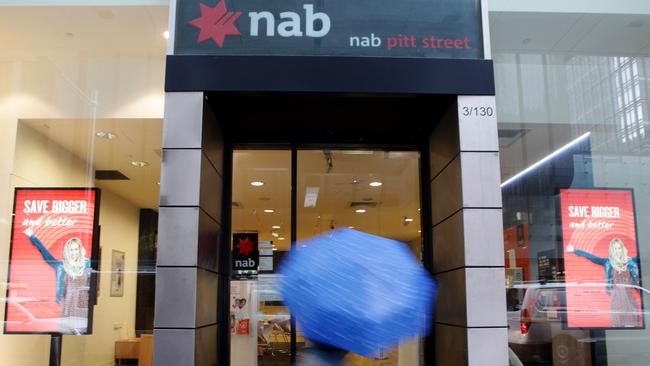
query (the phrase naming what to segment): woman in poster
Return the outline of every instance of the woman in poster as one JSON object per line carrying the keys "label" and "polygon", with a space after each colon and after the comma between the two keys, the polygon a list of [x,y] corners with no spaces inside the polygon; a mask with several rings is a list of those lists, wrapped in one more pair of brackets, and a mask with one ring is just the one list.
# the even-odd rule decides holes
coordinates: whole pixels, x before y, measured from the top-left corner
{"label": "woman in poster", "polygon": [[628,256],[628,251],[622,240],[618,238],[613,238],[609,245],[609,258],[601,258],[589,253],[575,248],[571,245],[567,246],[567,251],[587,259],[596,264],[604,266],[606,282],[606,291],[611,297],[611,311],[612,327],[616,328],[631,327],[641,327],[641,312],[639,304],[634,295],[634,288],[631,286],[639,286],[639,267],[637,258],[632,258]]}
{"label": "woman in poster", "polygon": [[71,238],[64,244],[63,260],[57,260],[34,234],[33,230],[29,228],[23,232],[29,237],[32,244],[38,249],[46,263],[54,269],[56,284],[56,303],[61,305],[62,316],[59,325],[59,332],[69,334],[85,334],[87,329],[89,298],[89,288],[91,267],[90,260],[86,258],[85,248],[79,238]]}

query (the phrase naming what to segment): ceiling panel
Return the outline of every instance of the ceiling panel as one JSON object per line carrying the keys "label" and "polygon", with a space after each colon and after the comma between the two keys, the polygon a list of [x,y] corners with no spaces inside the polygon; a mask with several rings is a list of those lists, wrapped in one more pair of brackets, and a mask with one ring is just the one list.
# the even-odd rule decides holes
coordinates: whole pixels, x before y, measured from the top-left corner
{"label": "ceiling panel", "polygon": [[[21,123],[35,130],[53,142],[72,152],[76,156],[86,161],[92,159],[94,169],[99,170],[118,170],[128,177],[129,181],[105,181],[101,180],[96,182],[99,187],[109,190],[123,197],[138,207],[157,209],[159,202],[159,183],[161,161],[162,125],[162,119],[99,119],[94,124],[88,119],[68,119],[64,120],[50,119],[44,120],[22,120]],[[112,140],[107,140],[96,137],[94,132],[105,131],[114,133],[117,137]],[[144,161],[150,164],[144,167],[135,167],[130,163],[134,161]]]}
{"label": "ceiling panel", "polygon": [[55,50],[70,52],[74,50],[83,50],[86,55],[104,54],[118,52],[122,55],[131,54],[153,53],[165,54],[167,40],[162,36],[168,25],[168,6],[115,6],[111,7],[93,6],[60,6],[52,7],[42,6],[4,7],[0,9],[0,53],[14,52],[19,50],[34,53],[52,54]]}

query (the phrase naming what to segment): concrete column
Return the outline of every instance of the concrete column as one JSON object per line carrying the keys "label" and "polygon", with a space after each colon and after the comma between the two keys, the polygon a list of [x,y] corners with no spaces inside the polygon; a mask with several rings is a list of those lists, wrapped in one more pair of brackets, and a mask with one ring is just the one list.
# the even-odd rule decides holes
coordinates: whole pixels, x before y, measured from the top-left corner
{"label": "concrete column", "polygon": [[154,332],[154,362],[155,366],[178,365],[216,365],[218,361],[218,330],[224,323],[217,310],[219,285],[224,280],[219,263],[222,244],[223,139],[221,131],[202,92],[166,93],[163,133],[163,151],[161,176]]}
{"label": "concrete column", "polygon": [[507,365],[507,323],[506,316],[502,213],[500,184],[498,142],[495,102],[494,96],[459,96],[432,133],[430,140],[433,252],[433,271],[439,287],[434,329],[437,365]]}

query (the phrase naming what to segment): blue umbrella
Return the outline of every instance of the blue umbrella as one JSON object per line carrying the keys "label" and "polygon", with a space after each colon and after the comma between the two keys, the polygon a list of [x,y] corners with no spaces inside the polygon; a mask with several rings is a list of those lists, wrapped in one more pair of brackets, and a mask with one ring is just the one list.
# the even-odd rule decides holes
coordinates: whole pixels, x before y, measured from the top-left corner
{"label": "blue umbrella", "polygon": [[349,229],[338,229],[299,243],[297,250],[292,251],[283,262],[280,271],[284,276],[280,290],[286,303],[296,318],[307,338],[366,356],[376,355],[378,350],[395,347],[400,340],[428,333],[430,325],[432,309],[435,296],[435,283],[418,262],[407,246],[400,242]]}

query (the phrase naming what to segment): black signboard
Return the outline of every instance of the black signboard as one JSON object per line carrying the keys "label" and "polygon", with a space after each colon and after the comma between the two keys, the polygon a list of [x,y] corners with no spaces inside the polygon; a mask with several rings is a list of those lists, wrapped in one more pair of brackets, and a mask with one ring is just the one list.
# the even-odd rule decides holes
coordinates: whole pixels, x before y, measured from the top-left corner
{"label": "black signboard", "polygon": [[178,55],[248,55],[359,56],[479,59],[483,57],[482,29],[480,0],[260,0],[178,0],[177,5],[174,53]]}
{"label": "black signboard", "polygon": [[239,279],[252,277],[256,276],[258,272],[259,260],[258,235],[257,233],[233,233],[233,251],[232,255],[233,277]]}

